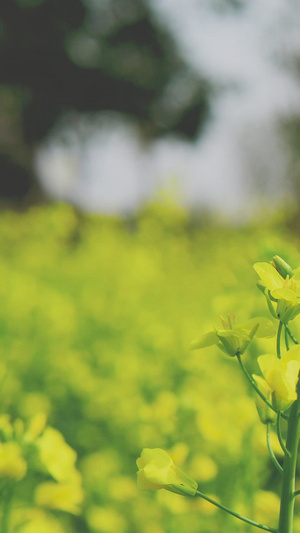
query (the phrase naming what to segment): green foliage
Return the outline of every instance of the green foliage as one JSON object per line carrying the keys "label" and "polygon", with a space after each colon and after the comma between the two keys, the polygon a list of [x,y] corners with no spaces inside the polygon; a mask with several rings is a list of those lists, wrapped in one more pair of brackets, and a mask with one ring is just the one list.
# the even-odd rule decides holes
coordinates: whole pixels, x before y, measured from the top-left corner
{"label": "green foliage", "polygon": [[[300,263],[296,244],[288,241],[287,236],[275,228],[230,229],[210,227],[189,231],[187,220],[181,211],[153,208],[142,214],[133,229],[114,219],[79,215],[69,206],[37,207],[22,213],[4,211],[0,214],[1,234],[0,335],[1,413],[28,420],[43,410],[48,416],[49,424],[63,434],[66,441],[78,454],[77,466],[83,477],[85,496],[81,517],[37,508],[21,509],[13,506],[11,531],[28,532],[171,533],[246,531],[246,526],[238,524],[202,500],[192,501],[164,491],[153,494],[137,493],[135,459],[144,447],[166,449],[179,467],[184,463],[185,472],[198,482],[200,489],[258,520],[272,524],[277,517],[279,498],[273,491],[276,476],[266,448],[264,429],[257,414],[250,389],[234,360],[224,355],[213,345],[200,352],[189,352],[190,340],[219,324],[218,315],[236,312],[239,324],[255,316],[269,317],[264,299],[259,291],[252,291],[257,278],[251,266],[259,258],[269,261],[278,251],[285,250],[284,257],[294,266]],[[256,355],[267,353],[274,340],[254,337],[245,359],[249,369],[257,373]],[[273,447],[280,459],[281,448],[274,442]],[[293,322],[294,334],[300,322],[298,316]]]}

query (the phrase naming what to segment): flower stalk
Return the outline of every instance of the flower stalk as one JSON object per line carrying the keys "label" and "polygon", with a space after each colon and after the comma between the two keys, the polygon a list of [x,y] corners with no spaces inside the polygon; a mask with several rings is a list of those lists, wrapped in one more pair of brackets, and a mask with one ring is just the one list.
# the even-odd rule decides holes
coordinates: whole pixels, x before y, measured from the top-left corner
{"label": "flower stalk", "polygon": [[283,468],[283,477],[281,497],[281,502],[278,533],[293,533],[294,504],[295,500],[295,483],[297,456],[299,443],[300,431],[300,383],[298,379],[297,390],[298,396],[291,408],[288,425],[286,447],[288,453],[285,454]]}
{"label": "flower stalk", "polygon": [[196,494],[194,495],[199,496],[220,509],[240,520],[244,522],[253,526],[272,533],[277,533],[279,532],[275,529],[274,529],[243,516],[209,497],[201,492],[197,490]]}

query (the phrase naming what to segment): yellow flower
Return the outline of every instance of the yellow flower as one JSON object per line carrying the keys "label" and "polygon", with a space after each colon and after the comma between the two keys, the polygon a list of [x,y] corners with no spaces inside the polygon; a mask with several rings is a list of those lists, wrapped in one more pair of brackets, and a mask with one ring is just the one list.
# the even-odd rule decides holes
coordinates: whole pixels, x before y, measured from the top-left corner
{"label": "yellow flower", "polygon": [[163,488],[170,491],[183,495],[195,495],[198,486],[197,483],[188,476],[179,468],[174,463],[170,456],[163,450],[158,448],[152,449],[147,448],[142,451],[141,457],[137,461],[137,465],[139,469],[137,476],[138,488],[142,490],[158,490]]}
{"label": "yellow flower", "polygon": [[37,505],[43,507],[65,511],[74,514],[80,514],[81,510],[80,506],[83,500],[83,491],[80,483],[65,483],[45,482],[38,485],[36,489],[34,498]]}
{"label": "yellow flower", "polygon": [[42,412],[37,412],[30,420],[27,429],[24,436],[24,440],[27,442],[33,442],[40,436],[46,425],[47,417],[46,413]]}
{"label": "yellow flower", "polygon": [[223,352],[232,357],[243,354],[254,336],[261,338],[265,337],[266,338],[273,337],[275,333],[275,329],[273,323],[269,320],[263,317],[253,318],[242,324],[234,325],[235,315],[229,315],[227,320],[221,317],[223,328],[213,330],[202,336],[197,340],[191,343],[191,349],[198,349],[207,347],[216,344]]}
{"label": "yellow flower", "polygon": [[22,456],[22,450],[20,446],[15,442],[9,442],[5,443],[0,443],[0,476],[9,478],[14,479],[21,480],[25,476],[27,469],[27,464],[25,460]]}
{"label": "yellow flower", "polygon": [[[268,306],[275,317],[286,323],[290,320],[294,319],[300,312],[300,288],[299,284],[300,278],[300,268],[292,270],[274,268],[277,263],[273,264],[262,262],[255,263],[253,267],[260,278],[259,287],[264,293],[267,299]],[[272,303],[273,302],[277,302],[277,308],[275,312]],[[286,272],[290,272],[290,274],[286,274]]]}
{"label": "yellow flower", "polygon": [[[265,381],[272,393],[272,402],[275,409],[282,411],[286,410],[297,398],[296,386],[298,381],[298,376],[300,368],[300,345],[293,346],[280,360],[274,355],[269,354],[263,355],[258,358],[258,362]],[[258,377],[254,375],[256,382]]]}
{"label": "yellow flower", "polygon": [[58,482],[67,482],[71,480],[77,472],[75,465],[77,454],[65,441],[61,433],[57,430],[48,426],[36,442],[37,447],[39,452],[39,456],[44,467]]}

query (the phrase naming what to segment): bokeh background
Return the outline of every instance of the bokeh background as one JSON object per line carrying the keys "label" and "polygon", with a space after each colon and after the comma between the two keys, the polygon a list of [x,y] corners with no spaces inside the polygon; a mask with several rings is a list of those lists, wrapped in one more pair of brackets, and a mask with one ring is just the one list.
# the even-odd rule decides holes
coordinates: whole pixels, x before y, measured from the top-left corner
{"label": "bokeh background", "polygon": [[[193,501],[165,492],[137,493],[135,461],[143,447],[162,447],[171,453],[175,461],[199,482],[201,490],[257,520],[276,527],[281,480],[268,457],[263,426],[259,422],[252,395],[234,360],[210,348],[201,352],[189,352],[190,341],[218,324],[218,315],[235,312],[239,322],[255,315],[268,316],[264,299],[257,289],[252,263],[280,254],[294,267],[300,265],[299,242],[300,37],[297,25],[300,8],[296,2],[224,0],[80,0],[2,0],[0,18],[0,222],[1,278],[0,335],[1,413],[27,420],[42,410],[76,452],[78,468],[82,474],[85,496],[80,516],[40,508],[25,524],[16,508],[10,531],[25,533],[179,533],[248,531],[249,527],[223,514],[201,500]],[[273,340],[254,342],[244,360],[250,371],[257,371],[256,356],[273,349]],[[300,531],[300,514],[294,531]],[[280,460],[280,448],[273,443]],[[294,334],[300,329],[296,319]]]}

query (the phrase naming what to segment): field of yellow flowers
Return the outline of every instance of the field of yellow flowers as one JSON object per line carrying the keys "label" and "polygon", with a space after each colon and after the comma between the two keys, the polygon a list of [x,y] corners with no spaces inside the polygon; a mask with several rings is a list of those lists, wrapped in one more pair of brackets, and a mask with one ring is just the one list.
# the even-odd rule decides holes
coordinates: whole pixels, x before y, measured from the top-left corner
{"label": "field of yellow flowers", "polygon": [[[155,493],[139,492],[136,487],[136,460],[142,448],[163,448],[198,483],[202,491],[256,519],[276,526],[279,501],[279,477],[268,456],[263,425],[259,421],[252,394],[234,358],[227,357],[214,347],[190,352],[190,342],[219,324],[219,316],[235,311],[238,322],[253,316],[268,316],[265,301],[256,287],[257,277],[251,265],[257,261],[268,261],[277,253],[294,266],[300,266],[299,249],[293,239],[276,226],[229,229],[209,225],[193,229],[185,212],[176,207],[155,205],[144,210],[133,223],[84,215],[65,205],[35,207],[22,213],[4,210],[0,213],[0,400],[0,520],[3,533],[190,533],[247,532],[249,527],[222,513],[203,500],[185,498],[162,490]],[[274,340],[254,340],[244,361],[250,371],[256,372],[256,354],[267,352]],[[280,458],[280,449],[274,439],[274,448]]]}

